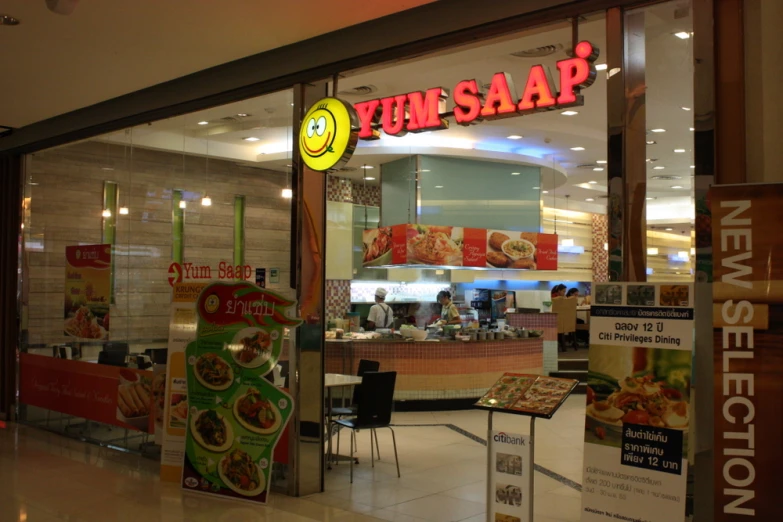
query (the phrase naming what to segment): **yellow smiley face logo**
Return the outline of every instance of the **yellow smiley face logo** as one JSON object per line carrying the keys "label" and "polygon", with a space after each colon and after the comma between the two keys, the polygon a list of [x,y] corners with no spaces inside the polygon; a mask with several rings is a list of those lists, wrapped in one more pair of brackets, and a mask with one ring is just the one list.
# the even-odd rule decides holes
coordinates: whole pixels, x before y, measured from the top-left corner
{"label": "yellow smiley face logo", "polygon": [[355,150],[358,139],[358,118],[352,106],[348,103],[336,98],[324,98],[311,107],[303,120],[299,135],[300,149],[301,156],[307,166],[313,170],[324,172],[340,168],[346,164]]}

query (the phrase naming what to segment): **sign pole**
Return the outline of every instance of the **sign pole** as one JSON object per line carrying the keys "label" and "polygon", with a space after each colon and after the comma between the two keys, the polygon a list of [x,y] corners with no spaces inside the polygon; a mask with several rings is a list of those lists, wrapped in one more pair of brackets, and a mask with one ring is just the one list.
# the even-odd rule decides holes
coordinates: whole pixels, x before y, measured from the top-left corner
{"label": "sign pole", "polygon": [[534,487],[535,465],[535,423],[536,417],[530,416],[530,427],[529,450],[530,458],[529,475],[529,522],[533,522],[534,518]]}
{"label": "sign pole", "polygon": [[486,512],[487,522],[495,522],[492,520],[492,511],[489,507],[493,501],[492,480],[492,447],[493,415],[493,411],[488,411],[488,427],[487,450],[488,452],[487,463],[487,514]]}

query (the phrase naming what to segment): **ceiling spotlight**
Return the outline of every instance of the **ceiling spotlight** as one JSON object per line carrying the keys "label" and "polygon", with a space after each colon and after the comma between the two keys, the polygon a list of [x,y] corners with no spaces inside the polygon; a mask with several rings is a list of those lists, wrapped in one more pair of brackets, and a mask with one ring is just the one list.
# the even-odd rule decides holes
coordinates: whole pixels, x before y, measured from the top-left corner
{"label": "ceiling spotlight", "polygon": [[541,194],[547,194],[550,192],[546,190],[545,190],[541,192],[543,193]]}
{"label": "ceiling spotlight", "polygon": [[646,197],[645,199],[648,201],[657,199],[654,197]]}
{"label": "ceiling spotlight", "polygon": [[661,133],[666,132],[665,129],[661,128],[656,128],[658,129],[652,129],[651,132],[656,133]]}
{"label": "ceiling spotlight", "polygon": [[430,169],[423,169],[419,172],[430,172]]}
{"label": "ceiling spotlight", "polygon": [[674,153],[684,153],[687,151],[684,149],[674,149]]}
{"label": "ceiling spotlight", "polygon": [[198,122],[198,125],[207,125],[210,123],[207,121],[202,121]]}
{"label": "ceiling spotlight", "polygon": [[694,127],[690,127],[689,130],[690,131],[692,132],[696,130],[695,129]]}
{"label": "ceiling spotlight", "polygon": [[517,176],[521,174],[520,172],[512,172],[511,175],[513,176]]}
{"label": "ceiling spotlight", "polygon": [[247,117],[250,115],[247,113],[238,113],[236,116],[242,118]]}
{"label": "ceiling spotlight", "polygon": [[597,160],[596,163],[599,164],[607,164],[607,160]]}
{"label": "ceiling spotlight", "polygon": [[531,188],[534,190],[538,190],[541,188],[537,186],[535,186]]}
{"label": "ceiling spotlight", "polygon": [[441,185],[436,185],[434,188],[439,189],[444,187]]}
{"label": "ceiling spotlight", "polygon": [[647,255],[652,256],[660,254],[658,248],[654,247],[649,247],[651,248],[647,248]]}
{"label": "ceiling spotlight", "polygon": [[687,111],[691,111],[691,108],[689,107],[683,107],[685,106],[681,107],[682,110]]}
{"label": "ceiling spotlight", "polygon": [[106,218],[110,218],[112,214],[110,209],[104,209],[102,212],[102,217]]}
{"label": "ceiling spotlight", "polygon": [[186,209],[187,205],[187,202],[184,200],[180,200],[179,203],[179,208],[182,209]]}
{"label": "ceiling spotlight", "polygon": [[593,202],[594,200],[594,198],[586,198],[585,201],[589,202]]}
{"label": "ceiling spotlight", "polygon": [[507,135],[507,139],[516,140],[522,139],[524,137],[520,135],[509,135],[508,137]]}
{"label": "ceiling spotlight", "polygon": [[606,70],[608,66],[604,63],[602,64],[597,64],[595,65],[595,69],[598,71]]}
{"label": "ceiling spotlight", "polygon": [[594,180],[590,180],[589,182],[588,180],[588,184],[597,184],[598,182]]}
{"label": "ceiling spotlight", "polygon": [[594,170],[593,171],[599,172],[604,170],[604,168],[602,167],[596,167],[592,169]]}
{"label": "ceiling spotlight", "polygon": [[288,188],[284,188],[283,190],[282,188],[282,197],[286,199],[291,199],[292,197],[292,189]]}
{"label": "ceiling spotlight", "polygon": [[690,168],[691,169],[695,169],[695,165],[691,165]]}
{"label": "ceiling spotlight", "polygon": [[658,142],[651,140],[646,141],[646,144],[649,145],[653,145],[657,143]]}
{"label": "ceiling spotlight", "polygon": [[653,170],[661,170],[665,169],[665,167],[660,165],[658,166],[653,167]]}
{"label": "ceiling spotlight", "polygon": [[211,206],[212,204],[211,198],[207,196],[204,196],[201,202],[202,206]]}
{"label": "ceiling spotlight", "polygon": [[669,227],[665,228],[665,231],[673,231],[673,228]]}
{"label": "ceiling spotlight", "polygon": [[372,169],[375,167],[368,165],[364,165],[360,167],[363,169]]}
{"label": "ceiling spotlight", "polygon": [[568,110],[561,112],[561,115],[568,116],[573,116],[578,114],[578,111]]}
{"label": "ceiling spotlight", "polygon": [[683,31],[681,32],[674,33],[674,37],[675,36],[681,39],[689,39],[691,36],[691,34],[692,33]]}
{"label": "ceiling spotlight", "polygon": [[684,187],[679,185],[675,185],[670,187],[673,189],[683,189]]}
{"label": "ceiling spotlight", "polygon": [[367,181],[372,181],[376,179],[375,177],[367,176],[366,175],[363,179]]}
{"label": "ceiling spotlight", "polygon": [[120,207],[119,210],[119,214],[122,215],[127,215],[129,214],[129,210],[128,207]]}
{"label": "ceiling spotlight", "polygon": [[575,151],[583,151],[586,149],[583,147],[576,146],[578,147],[574,147],[570,148],[570,150]]}
{"label": "ceiling spotlight", "polygon": [[241,138],[245,141],[251,142],[255,142],[260,140],[260,138],[254,137],[244,137],[246,138]]}

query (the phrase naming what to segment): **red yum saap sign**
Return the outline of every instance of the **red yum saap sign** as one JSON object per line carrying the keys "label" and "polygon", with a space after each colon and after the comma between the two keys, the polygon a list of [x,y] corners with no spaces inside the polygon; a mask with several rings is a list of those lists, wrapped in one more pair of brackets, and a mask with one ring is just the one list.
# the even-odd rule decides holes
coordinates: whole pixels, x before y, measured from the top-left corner
{"label": "red yum saap sign", "polygon": [[[530,69],[521,95],[518,99],[511,74],[500,72],[495,74],[486,93],[482,90],[478,81],[474,79],[461,81],[455,86],[453,94],[454,107],[453,114],[455,121],[461,125],[469,125],[482,121],[517,116],[540,111],[582,105],[583,101],[580,90],[589,86],[594,82],[596,75],[594,64],[599,52],[590,42],[582,41],[574,47],[574,57],[558,61],[559,82],[555,84],[548,68],[542,65],[534,65]],[[449,96],[449,91],[439,86],[423,92],[418,91],[354,104],[360,123],[358,137],[367,141],[380,138],[379,127],[388,135],[401,136],[409,132],[431,131],[448,128],[446,117],[450,114],[441,110]]]}

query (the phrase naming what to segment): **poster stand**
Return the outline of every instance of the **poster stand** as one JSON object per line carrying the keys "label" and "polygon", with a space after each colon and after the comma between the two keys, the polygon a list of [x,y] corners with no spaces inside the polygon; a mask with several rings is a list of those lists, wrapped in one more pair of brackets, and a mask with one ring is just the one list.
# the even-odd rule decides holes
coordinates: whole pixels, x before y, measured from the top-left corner
{"label": "poster stand", "polygon": [[[478,409],[488,410],[487,471],[487,522],[533,521],[534,511],[534,470],[535,422],[537,418],[550,419],[578,385],[578,381],[536,375],[505,373],[474,406]],[[528,417],[530,421],[529,436],[495,431],[493,413],[503,413]],[[499,484],[498,479],[510,483]],[[502,509],[507,513],[500,513],[497,509]],[[501,495],[508,495],[502,500]]]}

